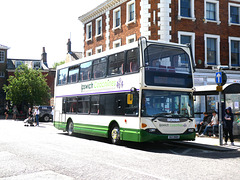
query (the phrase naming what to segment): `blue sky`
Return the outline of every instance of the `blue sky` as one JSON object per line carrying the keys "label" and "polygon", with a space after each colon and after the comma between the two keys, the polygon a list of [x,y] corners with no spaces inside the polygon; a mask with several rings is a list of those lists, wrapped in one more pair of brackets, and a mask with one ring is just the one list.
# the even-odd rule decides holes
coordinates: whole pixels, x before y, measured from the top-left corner
{"label": "blue sky", "polygon": [[45,47],[47,54],[48,62],[50,66],[55,62],[61,61],[65,59],[67,51],[67,40],[71,37],[73,51],[82,51],[83,33],[82,24],[78,19],[78,17],[93,9],[106,0],[32,0],[0,0],[1,9],[0,14],[1,19],[0,34],[0,44],[10,47],[8,51],[8,58],[31,59],[41,59],[42,47]]}

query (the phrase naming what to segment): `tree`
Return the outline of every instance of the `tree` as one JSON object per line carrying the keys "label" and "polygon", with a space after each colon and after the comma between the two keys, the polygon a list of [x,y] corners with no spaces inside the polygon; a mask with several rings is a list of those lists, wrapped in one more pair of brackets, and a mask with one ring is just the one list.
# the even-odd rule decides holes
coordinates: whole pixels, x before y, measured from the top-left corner
{"label": "tree", "polygon": [[60,62],[56,62],[53,64],[53,68],[55,68],[60,65],[65,64],[65,61],[64,60]]}
{"label": "tree", "polygon": [[13,104],[19,105],[23,103],[29,103],[31,106],[36,105],[44,104],[49,100],[50,96],[50,89],[48,85],[47,86],[46,78],[47,74],[45,75],[42,74],[41,70],[37,70],[29,68],[25,65],[20,65],[16,70],[14,74],[14,76],[10,76],[8,80],[9,84],[8,85],[4,85],[3,90],[5,91],[6,95],[6,100],[9,100],[13,102]]}

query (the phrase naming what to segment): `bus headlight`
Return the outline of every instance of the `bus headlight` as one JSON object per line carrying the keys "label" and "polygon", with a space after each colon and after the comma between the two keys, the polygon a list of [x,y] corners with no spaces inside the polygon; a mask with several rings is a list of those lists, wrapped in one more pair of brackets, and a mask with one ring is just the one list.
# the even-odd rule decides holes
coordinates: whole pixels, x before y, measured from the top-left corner
{"label": "bus headlight", "polygon": [[153,128],[150,128],[149,131],[151,133],[155,132],[157,130]]}
{"label": "bus headlight", "polygon": [[194,129],[188,129],[188,132],[194,132]]}

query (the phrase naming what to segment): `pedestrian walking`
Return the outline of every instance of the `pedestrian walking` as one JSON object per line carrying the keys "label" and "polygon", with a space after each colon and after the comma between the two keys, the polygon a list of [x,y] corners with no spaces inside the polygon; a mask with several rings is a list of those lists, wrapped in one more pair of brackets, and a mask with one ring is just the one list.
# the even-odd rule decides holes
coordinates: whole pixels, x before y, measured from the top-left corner
{"label": "pedestrian walking", "polygon": [[230,138],[231,144],[232,145],[234,145],[233,132],[233,115],[231,107],[228,107],[225,111],[225,115],[223,123],[224,123],[224,127],[225,141],[225,145],[227,145],[228,138]]}
{"label": "pedestrian walking", "polygon": [[36,105],[34,114],[35,116],[36,122],[36,126],[39,126],[39,109]]}
{"label": "pedestrian walking", "polygon": [[5,116],[5,120],[7,120],[9,112],[9,109],[7,105],[4,112]]}
{"label": "pedestrian walking", "polygon": [[13,119],[16,120],[16,118],[18,111],[16,105],[14,105],[13,110]]}

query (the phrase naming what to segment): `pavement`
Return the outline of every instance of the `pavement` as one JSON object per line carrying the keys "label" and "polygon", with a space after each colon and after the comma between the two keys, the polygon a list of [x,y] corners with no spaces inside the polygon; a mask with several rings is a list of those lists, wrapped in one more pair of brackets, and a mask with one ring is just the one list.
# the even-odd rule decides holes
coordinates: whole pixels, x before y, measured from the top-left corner
{"label": "pavement", "polygon": [[[240,151],[240,139],[234,139],[234,146],[232,146],[230,141],[228,141],[228,145],[224,145],[220,145],[220,142],[218,137],[210,137],[206,136],[204,137],[200,137],[196,136],[195,141],[175,141],[174,143],[187,146],[192,146],[192,147],[205,149],[217,151]],[[2,120],[6,120],[4,118],[0,116],[0,121]],[[225,143],[224,138],[223,139],[223,144]],[[10,120],[15,121],[12,119],[7,119]],[[20,120],[18,121],[23,121],[21,120]]]}
{"label": "pavement", "polygon": [[[199,137],[197,135],[195,141],[183,141],[175,142],[184,145],[196,147],[210,150],[221,151],[240,151],[240,141],[239,139],[235,139],[234,142],[234,146],[232,146],[230,141],[227,142],[227,145],[221,145],[220,146],[220,141],[218,137],[210,137],[204,136],[206,137]],[[224,138],[223,139],[223,144],[225,143]]]}

